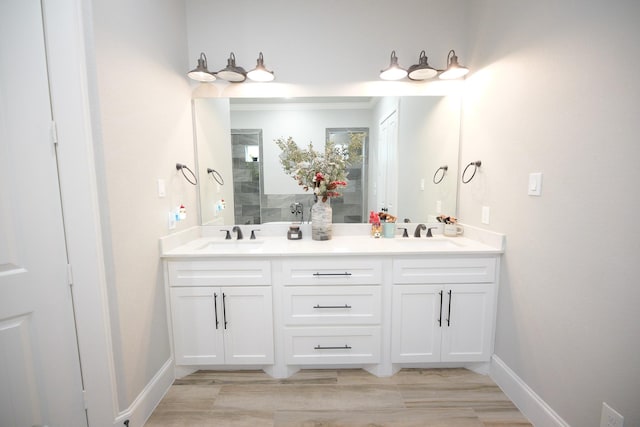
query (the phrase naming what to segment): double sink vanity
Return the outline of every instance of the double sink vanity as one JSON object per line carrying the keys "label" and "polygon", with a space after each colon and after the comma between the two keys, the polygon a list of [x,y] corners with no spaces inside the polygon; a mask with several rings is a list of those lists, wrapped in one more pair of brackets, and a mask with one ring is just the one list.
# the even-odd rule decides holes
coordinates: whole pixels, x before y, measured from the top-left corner
{"label": "double sink vanity", "polygon": [[[433,237],[377,238],[370,237],[368,224],[334,224],[333,239],[313,242],[308,224],[302,224],[303,240],[286,240],[288,224],[263,224],[254,226],[241,226],[245,239],[225,239],[225,231],[232,227],[216,226],[196,227],[161,239],[160,244],[165,276],[170,329],[177,377],[183,376],[198,369],[260,369],[277,378],[286,378],[302,368],[361,367],[378,376],[389,376],[403,367],[467,366],[482,370],[492,355],[500,256],[504,250],[504,235],[466,226],[465,237],[444,237],[441,229],[436,229]],[[256,239],[248,238],[253,229]]]}

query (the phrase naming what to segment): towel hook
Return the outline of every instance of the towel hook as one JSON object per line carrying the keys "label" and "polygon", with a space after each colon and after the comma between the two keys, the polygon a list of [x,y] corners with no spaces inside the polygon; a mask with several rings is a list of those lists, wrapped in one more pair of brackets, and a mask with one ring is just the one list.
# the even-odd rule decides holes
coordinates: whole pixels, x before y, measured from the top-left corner
{"label": "towel hook", "polygon": [[[479,159],[478,161],[472,162],[467,165],[464,170],[462,176],[462,182],[465,184],[469,183],[474,177],[478,169],[481,165],[481,161]],[[472,166],[474,166],[473,172],[470,178],[466,180],[465,181],[465,176],[468,169],[468,168]]]}
{"label": "towel hook", "polygon": [[224,180],[219,172],[211,168],[207,168],[207,173],[212,175],[212,176],[216,182],[220,185],[224,185]]}
{"label": "towel hook", "polygon": [[[448,169],[448,165],[444,165],[444,166],[439,167],[436,171],[433,177],[433,180],[434,184],[439,184],[443,179]],[[439,179],[437,179],[438,171],[439,173],[442,169],[442,173]]]}
{"label": "towel hook", "polygon": [[[186,180],[190,183],[195,186],[197,183],[197,179],[193,171],[185,165],[184,164],[176,163],[176,169],[182,172],[183,175]],[[193,180],[188,177],[185,173],[184,171],[185,169],[189,172]]]}

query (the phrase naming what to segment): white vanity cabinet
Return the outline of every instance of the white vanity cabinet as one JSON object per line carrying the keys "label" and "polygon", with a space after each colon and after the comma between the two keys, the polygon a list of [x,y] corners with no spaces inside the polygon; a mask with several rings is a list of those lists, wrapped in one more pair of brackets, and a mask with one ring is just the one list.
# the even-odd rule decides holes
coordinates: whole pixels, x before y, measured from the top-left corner
{"label": "white vanity cabinet", "polygon": [[247,262],[237,261],[170,261],[168,265],[169,289],[174,350],[176,365],[259,365],[272,364],[274,360],[273,329],[273,315],[270,262],[266,261]]}
{"label": "white vanity cabinet", "polygon": [[495,307],[496,287],[495,278],[497,257],[431,257],[427,258],[401,258],[394,260],[392,292],[392,345],[391,358],[394,363],[458,362],[487,362],[491,356],[495,318]]}
{"label": "white vanity cabinet", "polygon": [[375,259],[358,257],[334,257],[295,258],[283,261],[282,268],[284,336],[285,345],[284,352],[285,364],[292,365],[356,364],[380,363],[381,345],[381,321],[382,303],[381,296],[382,274],[381,263]]}
{"label": "white vanity cabinet", "polygon": [[[168,236],[162,240],[171,334],[177,372],[183,373],[194,369],[263,369],[273,377],[286,378],[299,369],[358,367],[380,376],[390,375],[404,367],[487,366],[493,351],[499,264],[504,248],[504,236],[471,227],[465,227],[466,237],[372,239],[368,234],[368,226],[362,224],[343,230],[353,234],[340,234],[328,241],[317,242],[310,239],[286,241],[286,225],[264,223],[259,241],[226,241],[215,226],[182,236]],[[303,224],[305,236],[311,235],[310,224]]]}

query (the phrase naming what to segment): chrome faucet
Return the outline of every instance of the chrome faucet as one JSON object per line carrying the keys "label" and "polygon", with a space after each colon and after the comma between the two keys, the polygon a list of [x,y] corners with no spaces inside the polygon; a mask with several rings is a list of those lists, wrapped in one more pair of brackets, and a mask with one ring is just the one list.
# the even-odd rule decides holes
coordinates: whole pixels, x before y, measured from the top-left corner
{"label": "chrome faucet", "polygon": [[419,224],[416,228],[414,233],[414,237],[420,238],[421,236],[420,230],[424,230],[426,229],[426,225],[424,224]]}
{"label": "chrome faucet", "polygon": [[242,231],[240,227],[236,225],[232,228],[232,232],[236,232],[237,234],[237,240],[241,240],[243,239],[243,235]]}

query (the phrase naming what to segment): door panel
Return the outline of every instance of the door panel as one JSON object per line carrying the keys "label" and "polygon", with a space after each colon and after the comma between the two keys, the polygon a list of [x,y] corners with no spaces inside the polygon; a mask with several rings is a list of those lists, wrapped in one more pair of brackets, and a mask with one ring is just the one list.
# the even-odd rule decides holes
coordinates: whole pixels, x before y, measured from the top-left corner
{"label": "door panel", "polygon": [[227,324],[224,335],[225,355],[226,364],[268,364],[273,363],[274,355],[271,287],[226,287],[222,288],[225,307],[225,312]]}
{"label": "door panel", "polygon": [[172,324],[176,365],[195,365],[224,364],[223,339],[224,322],[222,308],[222,296],[219,288],[207,287],[172,287],[171,292],[171,298]]}
{"label": "door panel", "polygon": [[71,293],[67,273],[67,262],[55,149],[51,141],[51,114],[41,4],[35,0],[0,0],[0,425],[86,425],[79,360],[76,340]]}
{"label": "door panel", "polygon": [[398,176],[397,153],[398,128],[397,115],[397,111],[395,110],[379,124],[378,156],[377,201],[376,209],[386,208],[391,212],[397,212],[397,189]]}
{"label": "door panel", "polygon": [[450,286],[451,294],[446,296],[451,300],[446,302],[451,308],[449,313],[448,306],[445,318],[449,318],[448,325],[443,331],[442,357],[444,361],[454,361],[459,362],[484,360],[489,361],[491,354],[491,348],[493,324],[493,284],[459,284]]}
{"label": "door panel", "polygon": [[394,285],[392,297],[392,362],[399,363],[436,362],[440,360],[442,326],[441,328],[441,287],[426,285]]}

